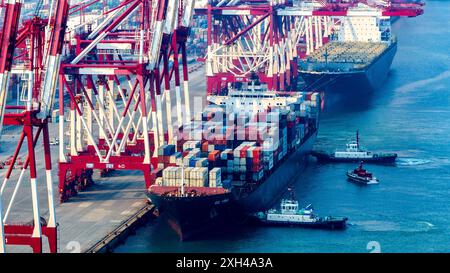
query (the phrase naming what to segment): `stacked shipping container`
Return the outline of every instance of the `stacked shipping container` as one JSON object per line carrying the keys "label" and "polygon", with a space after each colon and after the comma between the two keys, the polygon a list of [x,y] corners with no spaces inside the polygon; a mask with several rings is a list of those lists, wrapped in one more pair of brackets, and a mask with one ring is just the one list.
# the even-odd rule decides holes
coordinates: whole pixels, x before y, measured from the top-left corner
{"label": "stacked shipping container", "polygon": [[319,93],[307,93],[304,100],[292,104],[287,107],[269,108],[266,112],[255,115],[248,113],[226,113],[223,108],[215,106],[209,107],[197,116],[193,122],[183,126],[184,131],[180,132],[184,140],[179,142],[177,148],[173,145],[162,145],[158,151],[158,161],[163,169],[162,178],[157,178],[157,184],[165,186],[180,186],[184,167],[184,181],[186,187],[221,187],[228,188],[232,185],[243,185],[247,183],[260,184],[266,175],[270,174],[275,167],[294,149],[301,145],[308,135],[316,125],[316,117],[320,103]]}

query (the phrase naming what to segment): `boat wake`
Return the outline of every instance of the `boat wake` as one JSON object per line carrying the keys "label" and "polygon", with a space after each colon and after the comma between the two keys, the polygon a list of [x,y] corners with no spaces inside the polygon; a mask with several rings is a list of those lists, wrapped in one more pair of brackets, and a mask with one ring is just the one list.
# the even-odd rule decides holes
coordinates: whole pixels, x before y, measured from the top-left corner
{"label": "boat wake", "polygon": [[424,159],[406,158],[398,158],[396,164],[400,166],[416,166],[428,164],[432,162],[431,160]]}
{"label": "boat wake", "polygon": [[371,232],[380,231],[395,231],[400,230],[400,226],[397,223],[385,221],[370,220],[368,221],[363,221],[353,222],[352,225],[356,227],[360,228],[365,231],[373,231]]}
{"label": "boat wake", "polygon": [[401,231],[399,232],[426,232],[436,227],[432,223],[424,221],[410,222],[405,222],[401,223],[386,221],[368,220],[370,221],[362,221],[358,222],[348,223],[348,225],[358,227],[365,231],[376,232]]}

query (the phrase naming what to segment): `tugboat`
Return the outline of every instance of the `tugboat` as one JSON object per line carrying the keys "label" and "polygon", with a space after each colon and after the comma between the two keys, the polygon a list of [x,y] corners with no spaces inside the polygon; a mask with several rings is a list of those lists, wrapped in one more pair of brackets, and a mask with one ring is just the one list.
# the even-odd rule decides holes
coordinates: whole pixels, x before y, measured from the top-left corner
{"label": "tugboat", "polygon": [[373,153],[365,150],[360,147],[359,137],[359,133],[357,130],[356,135],[356,141],[352,141],[346,144],[346,151],[336,151],[333,153],[329,153],[322,151],[312,151],[310,154],[317,158],[318,161],[323,162],[357,162],[363,160],[370,163],[392,163],[396,161],[397,155],[396,153]]}
{"label": "tugboat", "polygon": [[283,199],[281,202],[281,210],[271,209],[265,212],[259,212],[253,215],[256,221],[260,224],[278,226],[295,226],[320,229],[329,229],[333,230],[338,229],[344,229],[346,226],[346,221],[349,219],[345,217],[333,217],[329,216],[325,217],[319,217],[314,214],[312,205],[311,204],[302,209],[299,209],[299,205],[296,200],[288,199]]}
{"label": "tugboat", "polygon": [[363,167],[363,162],[361,161],[360,165],[355,169],[353,171],[349,171],[347,172],[347,176],[349,180],[368,185],[371,184],[378,184],[379,182],[377,178],[371,173],[366,171]]}

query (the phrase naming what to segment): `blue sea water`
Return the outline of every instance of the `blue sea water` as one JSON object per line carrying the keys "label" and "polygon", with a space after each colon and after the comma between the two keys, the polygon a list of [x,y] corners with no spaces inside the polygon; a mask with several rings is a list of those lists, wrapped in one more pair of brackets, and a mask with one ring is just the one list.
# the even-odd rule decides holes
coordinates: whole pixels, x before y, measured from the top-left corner
{"label": "blue sea water", "polygon": [[315,148],[320,149],[331,149],[344,146],[347,141],[354,136],[354,132],[359,129],[363,145],[371,150],[392,151],[400,154],[396,166],[384,166],[366,165],[380,180],[380,184],[362,187],[346,181],[345,172],[355,167],[355,164],[317,164],[313,160],[294,186],[295,193],[302,205],[313,204],[318,214],[345,216],[349,218],[348,228],[343,231],[312,230],[291,228],[244,227],[237,231],[215,235],[210,238],[189,242],[179,242],[175,233],[162,221],[150,224],[138,230],[135,236],[129,237],[124,245],[118,247],[115,252],[369,252],[373,244],[382,252],[450,252],[450,19],[450,1],[427,1],[424,15],[415,18],[399,19],[392,28],[398,38],[398,51],[385,84],[374,96],[367,107],[358,110],[346,109],[324,113],[320,126],[319,135]]}

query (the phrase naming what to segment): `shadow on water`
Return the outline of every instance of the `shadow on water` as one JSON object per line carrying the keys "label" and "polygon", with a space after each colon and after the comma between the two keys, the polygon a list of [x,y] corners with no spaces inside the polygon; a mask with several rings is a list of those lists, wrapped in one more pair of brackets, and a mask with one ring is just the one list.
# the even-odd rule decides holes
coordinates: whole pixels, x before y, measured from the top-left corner
{"label": "shadow on water", "polygon": [[369,110],[372,106],[373,100],[377,91],[355,93],[344,92],[340,90],[327,90],[325,93],[325,105],[323,113],[325,117],[329,115],[340,114],[345,114],[363,112]]}
{"label": "shadow on water", "polygon": [[[180,241],[178,236],[174,230],[169,225],[165,214],[161,214],[159,218],[155,220],[142,230],[139,231],[146,234],[147,239],[145,242],[151,252],[215,252],[213,251],[228,252],[239,248],[241,242],[244,242],[255,236],[255,234],[261,231],[257,226],[249,224],[231,225],[221,226],[185,241]],[[211,250],[211,245],[220,245],[220,247],[214,250]],[[164,244],[160,244],[161,240],[165,242]]]}

